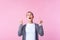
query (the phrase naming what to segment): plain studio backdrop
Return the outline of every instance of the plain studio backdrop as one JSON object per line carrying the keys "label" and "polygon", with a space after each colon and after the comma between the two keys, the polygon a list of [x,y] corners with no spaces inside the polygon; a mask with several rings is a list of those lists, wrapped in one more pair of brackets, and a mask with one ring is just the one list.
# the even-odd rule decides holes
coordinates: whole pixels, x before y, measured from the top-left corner
{"label": "plain studio backdrop", "polygon": [[0,0],[0,40],[21,40],[22,38],[18,36],[19,20],[22,19],[23,19],[25,25],[26,21],[27,23],[26,18],[26,12],[28,11],[32,11],[34,14],[35,15],[34,20],[35,23],[39,23],[38,22],[41,18],[43,21],[44,34],[45,35],[41,37],[40,35],[39,38],[41,40],[60,40],[60,0]]}

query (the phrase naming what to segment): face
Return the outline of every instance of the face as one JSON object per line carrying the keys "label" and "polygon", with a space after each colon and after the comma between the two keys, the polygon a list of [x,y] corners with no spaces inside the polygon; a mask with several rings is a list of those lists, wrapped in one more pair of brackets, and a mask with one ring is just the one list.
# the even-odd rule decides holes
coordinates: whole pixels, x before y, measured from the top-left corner
{"label": "face", "polygon": [[28,21],[33,21],[34,16],[30,13],[27,13],[26,16]]}

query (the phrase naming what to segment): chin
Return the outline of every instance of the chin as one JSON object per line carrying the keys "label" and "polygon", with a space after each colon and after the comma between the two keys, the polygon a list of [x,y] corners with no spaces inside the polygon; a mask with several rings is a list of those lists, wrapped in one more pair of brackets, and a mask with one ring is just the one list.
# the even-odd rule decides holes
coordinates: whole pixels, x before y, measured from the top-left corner
{"label": "chin", "polygon": [[31,19],[28,20],[31,21]]}
{"label": "chin", "polygon": [[33,21],[30,19],[28,19],[28,21]]}

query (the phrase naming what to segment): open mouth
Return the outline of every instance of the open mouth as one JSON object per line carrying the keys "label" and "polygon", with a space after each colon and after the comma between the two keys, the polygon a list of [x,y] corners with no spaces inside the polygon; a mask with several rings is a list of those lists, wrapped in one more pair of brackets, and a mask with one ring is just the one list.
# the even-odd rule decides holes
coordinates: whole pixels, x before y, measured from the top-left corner
{"label": "open mouth", "polygon": [[31,18],[32,17],[28,18],[31,19]]}

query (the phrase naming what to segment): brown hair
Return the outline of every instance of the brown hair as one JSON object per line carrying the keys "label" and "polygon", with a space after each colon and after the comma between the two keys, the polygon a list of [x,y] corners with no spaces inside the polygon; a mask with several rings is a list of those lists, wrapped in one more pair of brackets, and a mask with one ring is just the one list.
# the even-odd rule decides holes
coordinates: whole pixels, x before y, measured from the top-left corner
{"label": "brown hair", "polygon": [[32,16],[34,16],[33,12],[29,11],[26,13],[31,13]]}

